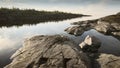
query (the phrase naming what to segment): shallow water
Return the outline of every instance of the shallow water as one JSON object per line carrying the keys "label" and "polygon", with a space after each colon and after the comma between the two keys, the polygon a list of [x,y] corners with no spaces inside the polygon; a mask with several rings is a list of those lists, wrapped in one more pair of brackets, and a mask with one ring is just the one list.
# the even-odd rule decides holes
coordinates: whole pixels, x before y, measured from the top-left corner
{"label": "shallow water", "polygon": [[25,40],[23,39],[36,35],[51,35],[58,34],[62,34],[64,35],[68,33],[64,32],[64,28],[65,29],[70,26],[73,26],[69,24],[75,22],[82,20],[89,19],[91,18],[92,19],[96,17],[85,17],[81,18],[76,18],[68,20],[61,21],[57,22],[45,22],[34,25],[25,25],[21,26],[5,27],[1,27],[0,30],[0,46],[1,44],[0,49],[0,54],[4,53],[3,52],[4,50],[4,52],[9,49],[11,50],[15,50],[17,46],[18,47],[21,46],[23,41]]}
{"label": "shallow water", "polygon": [[28,38],[32,36],[39,35],[48,35],[61,34],[67,36],[68,36],[74,40],[75,42],[79,44],[86,36],[86,35],[90,34],[89,35],[95,36],[101,40],[102,42],[102,47],[100,48],[100,52],[104,52],[112,54],[120,54],[120,41],[119,41],[113,37],[109,36],[104,36],[106,35],[101,34],[94,30],[91,30],[86,32],[81,36],[76,37],[68,34],[65,31],[64,33],[64,29],[70,26],[73,26],[69,23],[76,22],[82,20],[94,19],[97,17],[92,16],[94,17],[89,17],[77,18],[69,20],[67,20],[56,22],[49,22],[41,23],[34,25],[25,25],[21,26],[17,27],[19,26],[7,27],[1,27],[0,30],[0,67],[1,67],[9,63],[10,61],[9,59],[12,54],[19,48],[21,47],[23,42],[25,38]]}

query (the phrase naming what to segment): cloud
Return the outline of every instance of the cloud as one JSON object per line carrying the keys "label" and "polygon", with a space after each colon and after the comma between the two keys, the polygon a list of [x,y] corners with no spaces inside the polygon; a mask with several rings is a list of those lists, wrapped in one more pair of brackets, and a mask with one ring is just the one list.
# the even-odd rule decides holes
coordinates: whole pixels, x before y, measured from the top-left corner
{"label": "cloud", "polygon": [[101,3],[99,2],[107,4],[112,4],[116,5],[117,3],[117,6],[120,2],[120,0],[3,0],[0,2],[13,2],[17,3],[15,2],[20,3],[27,3],[25,4],[30,3],[36,3],[40,4],[43,3],[56,4],[74,4],[74,5],[76,4],[79,5],[77,4],[81,5],[85,5],[90,4]]}
{"label": "cloud", "polygon": [[[18,42],[15,42],[15,41],[5,37],[1,37],[0,35],[0,42],[1,46],[0,47],[0,51],[6,49],[10,48],[13,49],[14,49],[14,46],[17,45]],[[7,42],[7,43],[6,44],[6,42]]]}

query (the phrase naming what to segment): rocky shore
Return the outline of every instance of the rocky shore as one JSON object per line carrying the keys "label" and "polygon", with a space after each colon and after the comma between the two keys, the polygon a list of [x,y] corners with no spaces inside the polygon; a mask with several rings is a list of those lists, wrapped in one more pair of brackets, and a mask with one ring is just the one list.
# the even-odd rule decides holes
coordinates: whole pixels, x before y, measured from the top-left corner
{"label": "rocky shore", "polygon": [[66,29],[65,30],[67,33],[78,36],[82,34],[83,34],[83,32],[93,29],[95,29],[97,31],[106,35],[110,35],[115,37],[119,39],[120,41],[120,15],[118,12],[116,15],[112,15],[108,16],[98,19],[93,20],[81,21],[72,23],[72,25],[76,25],[77,26],[69,27]]}
{"label": "rocky shore", "polygon": [[17,51],[17,52],[10,58],[14,60],[8,65],[5,68],[36,68],[119,68],[120,66],[120,57],[115,56],[110,54],[96,53],[95,52],[95,56],[91,57],[87,54],[83,52],[82,52],[81,48],[80,50],[76,48],[76,44],[71,40],[67,37],[59,35],[47,36],[43,36],[43,35],[41,36],[36,36],[26,40],[24,43],[23,47],[18,50]]}
{"label": "rocky shore", "polygon": [[90,65],[89,61],[90,61],[86,55],[84,53],[80,52],[74,47],[72,46],[75,46],[75,42],[74,44],[72,40],[71,40],[66,37],[60,36],[61,35],[57,35],[53,36],[36,36],[29,39],[25,41],[24,46],[17,51],[11,58],[13,59],[12,63],[6,66],[5,68],[20,68],[18,67],[23,68],[69,68],[76,67],[87,68],[87,66],[90,67],[89,65]]}
{"label": "rocky shore", "polygon": [[[89,39],[86,37],[84,41],[80,43],[80,47],[78,49],[78,44],[75,43],[74,40],[73,40],[66,36],[58,35],[42,35],[38,36],[35,36],[31,38],[26,39],[24,42],[23,47],[22,47],[14,53],[10,58],[14,60],[4,68],[120,68],[120,56],[112,55],[114,54],[100,53],[99,51],[99,47],[101,47],[97,45],[102,45],[101,44],[101,41],[98,39],[94,37],[89,37]],[[94,20],[81,21],[72,23],[72,25],[76,25],[65,29],[66,32],[72,35],[79,36],[83,34],[84,32],[89,30],[94,29],[97,31],[106,35],[114,36],[115,37],[119,40],[120,40],[120,16],[119,12],[118,14],[104,17],[105,18],[102,18]],[[94,53],[89,50],[84,52],[82,48],[87,44],[87,46],[93,47]],[[95,51],[94,49],[98,49],[96,50]],[[96,45],[94,46],[91,45]],[[95,47],[97,46],[97,48]],[[85,48],[84,50],[86,50]]]}

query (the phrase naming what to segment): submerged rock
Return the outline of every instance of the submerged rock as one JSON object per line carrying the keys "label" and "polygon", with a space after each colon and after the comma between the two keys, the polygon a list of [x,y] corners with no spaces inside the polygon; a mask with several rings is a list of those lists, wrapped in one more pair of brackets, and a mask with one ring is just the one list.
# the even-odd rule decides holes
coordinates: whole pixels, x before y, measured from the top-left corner
{"label": "submerged rock", "polygon": [[86,55],[87,54],[85,54],[80,51],[79,51],[73,46],[77,45],[72,41],[66,37],[60,36],[61,35],[57,35],[53,36],[36,36],[26,40],[24,43],[24,46],[21,48],[11,57],[13,60],[10,64],[5,67],[6,68],[88,68],[92,67],[90,65],[90,61]]}

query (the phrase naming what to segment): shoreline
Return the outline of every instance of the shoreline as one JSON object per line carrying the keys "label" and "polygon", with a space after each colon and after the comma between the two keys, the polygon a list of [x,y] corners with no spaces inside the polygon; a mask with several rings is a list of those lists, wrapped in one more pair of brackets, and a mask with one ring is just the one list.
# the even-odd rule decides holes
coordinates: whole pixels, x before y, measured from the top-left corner
{"label": "shoreline", "polygon": [[[83,31],[81,32],[81,30],[77,30],[81,28],[86,27],[86,24],[88,28],[86,28],[90,30],[91,29],[91,25],[92,25],[92,27],[94,26],[95,27],[95,26],[101,26],[97,24],[101,24],[101,23],[95,23],[98,22],[98,20],[88,20],[88,21],[82,21],[82,23],[79,22],[79,25],[83,27],[78,27],[76,28],[76,26],[74,27],[74,29],[69,29],[69,28],[73,28],[73,27],[69,27],[67,30],[69,29],[70,31],[73,30],[73,33],[70,33],[74,35],[74,34],[77,34],[77,33],[74,33],[74,32],[81,32],[79,35],[83,34],[87,30],[84,30],[82,29]],[[103,54],[102,52],[99,56],[101,56],[101,58],[98,58],[96,59],[94,58],[95,60],[99,62],[103,62],[104,65],[104,61],[102,60],[103,58],[107,58],[109,62],[110,61],[110,59],[108,59],[110,57],[114,58],[116,57],[119,58],[119,56],[116,56],[111,54]],[[35,36],[33,37],[34,38],[34,40],[32,40],[32,38],[28,39],[28,40],[30,40],[30,41],[34,41],[35,39],[38,39],[39,41],[38,36]],[[58,41],[64,42],[62,41],[62,39],[60,38],[60,39],[59,38],[56,38],[57,36],[56,35],[55,36],[54,35],[52,37],[55,37]],[[42,35],[40,37],[48,37],[49,40],[49,36],[44,36]],[[66,38],[66,37],[62,37],[61,35],[60,37],[62,37],[62,38]],[[55,39],[50,37],[50,39]],[[103,21],[100,21],[100,22],[103,22]],[[103,33],[103,34],[106,34],[106,33]],[[102,63],[101,63],[101,66],[102,66]],[[8,68],[9,68],[9,65],[8,65]],[[39,43],[38,41],[37,43]],[[34,45],[35,43],[33,43]],[[61,44],[60,42],[59,44]],[[30,45],[32,45],[31,43]],[[73,49],[75,48],[73,47]],[[18,53],[16,52],[16,54]],[[88,27],[89,24],[89,27]],[[100,31],[97,31],[100,32]],[[50,42],[50,41],[47,41]],[[82,58],[85,59],[85,58]],[[114,63],[114,62],[111,62]],[[109,23],[107,22],[109,24]],[[54,42],[52,41],[52,42]],[[76,44],[75,45],[76,46]],[[28,46],[30,46],[28,45]],[[19,55],[18,56],[19,57]],[[13,62],[14,63],[14,61]],[[23,62],[23,63],[25,63]],[[84,23],[83,23],[84,22]],[[100,27],[101,28],[101,27]],[[87,31],[88,31],[88,30]],[[59,37],[59,36],[58,37]],[[44,38],[43,38],[44,39]],[[68,40],[68,39],[67,39]],[[34,46],[33,46],[34,47]],[[29,51],[28,51],[29,52]],[[74,53],[73,53],[74,54]],[[32,57],[33,58],[33,57]],[[34,60],[34,59],[33,59]],[[89,59],[88,59],[89,60]],[[119,60],[118,60],[119,61]],[[31,65],[31,64],[30,64]],[[113,64],[114,65],[114,64]],[[11,65],[10,65],[11,66]],[[16,66],[16,65],[15,65]],[[89,66],[88,67],[89,67]]]}

